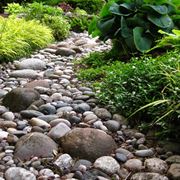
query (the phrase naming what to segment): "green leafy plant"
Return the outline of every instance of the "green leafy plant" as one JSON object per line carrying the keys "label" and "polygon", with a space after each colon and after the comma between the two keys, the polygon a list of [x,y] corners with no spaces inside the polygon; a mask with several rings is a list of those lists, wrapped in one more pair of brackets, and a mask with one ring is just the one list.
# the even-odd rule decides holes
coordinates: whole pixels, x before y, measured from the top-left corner
{"label": "green leafy plant", "polygon": [[164,48],[169,47],[176,48],[180,48],[180,30],[173,29],[172,32],[173,33],[168,33],[161,30],[159,30],[159,34],[160,32],[163,36],[164,35],[162,39],[159,40],[156,46],[151,49],[150,50],[150,51],[155,49],[158,48]]}
{"label": "green leafy plant", "polygon": [[38,20],[43,24],[51,28],[54,36],[57,40],[61,40],[65,38],[69,35],[70,26],[68,22],[63,16],[63,11],[61,8],[57,8],[46,5],[42,4],[44,3],[40,3],[35,2],[35,3],[25,5],[27,6],[22,6],[18,4],[8,4],[7,9],[6,7],[6,12],[10,13],[15,14],[18,16],[22,14],[25,18],[26,20],[30,20],[34,19]]}
{"label": "green leafy plant", "polygon": [[171,12],[171,4],[154,5],[146,2],[142,0],[134,0],[122,2],[121,0],[118,1],[110,1],[105,5],[100,14],[100,18],[94,19],[89,28],[89,33],[95,36],[99,36],[100,39],[105,41],[108,39],[113,39],[115,44],[118,44],[118,51],[123,51],[124,53],[135,52],[139,52],[144,53],[155,45],[156,40],[162,36],[158,32],[159,29],[162,29],[163,31],[170,32],[174,26],[173,25],[173,21],[169,15]]}
{"label": "green leafy plant", "polygon": [[102,7],[104,3],[104,0],[60,0],[60,2],[65,2],[71,5],[74,9],[78,7],[81,9],[83,9],[89,13],[89,14],[98,13]]}
{"label": "green leafy plant", "polygon": [[76,8],[71,15],[72,16],[67,16],[67,18],[71,26],[71,30],[77,32],[81,32],[85,30],[88,30],[88,27],[92,19],[92,16],[88,15],[86,11],[78,8]]}
{"label": "green leafy plant", "polygon": [[[84,67],[79,72],[78,77],[83,80],[87,79],[91,81],[94,88],[97,92],[97,96],[100,103],[109,107],[114,112],[120,113],[126,117],[129,117],[130,124],[148,128],[152,127],[156,127],[161,134],[172,137],[180,137],[179,129],[175,127],[178,125],[180,118],[180,78],[180,54],[179,48],[161,56],[154,58],[148,56],[144,56],[140,58],[132,58],[129,63],[124,63],[120,61],[113,61],[107,65],[102,61],[100,56],[96,55],[97,59],[93,59],[91,54],[88,61],[88,57],[80,63],[90,67],[86,71]],[[96,65],[96,60],[99,62]]]}
{"label": "green leafy plant", "polygon": [[65,38],[69,35],[70,25],[66,19],[61,16],[56,16],[44,15],[43,20],[42,18],[42,23],[46,25],[52,29],[53,34],[55,38],[55,39],[60,40],[64,39]]}
{"label": "green leafy plant", "polygon": [[30,55],[32,51],[41,48],[45,47],[48,44],[53,41],[53,38],[51,30],[47,27],[42,25],[38,22],[34,20],[30,21],[26,21],[25,19],[17,19],[16,17],[12,16],[8,18],[4,18],[0,17],[0,33],[1,31],[0,38],[0,61],[8,61],[25,56]]}

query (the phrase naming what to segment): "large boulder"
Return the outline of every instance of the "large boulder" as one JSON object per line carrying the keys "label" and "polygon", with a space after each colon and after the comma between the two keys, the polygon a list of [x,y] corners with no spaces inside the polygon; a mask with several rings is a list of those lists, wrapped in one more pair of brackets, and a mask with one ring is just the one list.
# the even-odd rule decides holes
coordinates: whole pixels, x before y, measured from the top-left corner
{"label": "large boulder", "polygon": [[30,133],[21,137],[16,144],[15,149],[15,157],[22,160],[28,160],[32,157],[36,156],[37,157],[52,157],[55,151],[57,151],[57,144],[49,137],[48,136],[41,133],[33,132],[35,133]]}
{"label": "large boulder", "polygon": [[14,112],[18,112],[22,110],[24,110],[29,107],[32,103],[40,98],[40,96],[38,92],[32,89],[26,88],[17,88],[15,89],[14,89],[7,94],[5,96],[3,99],[3,105],[9,107],[10,110]]}
{"label": "large boulder", "polygon": [[116,147],[116,145],[112,137],[108,135],[104,132],[100,130],[88,128],[76,128],[72,130],[60,139],[62,147],[64,152],[68,153],[72,156],[74,157],[83,158],[88,160],[93,161],[102,156],[108,155],[111,154]]}

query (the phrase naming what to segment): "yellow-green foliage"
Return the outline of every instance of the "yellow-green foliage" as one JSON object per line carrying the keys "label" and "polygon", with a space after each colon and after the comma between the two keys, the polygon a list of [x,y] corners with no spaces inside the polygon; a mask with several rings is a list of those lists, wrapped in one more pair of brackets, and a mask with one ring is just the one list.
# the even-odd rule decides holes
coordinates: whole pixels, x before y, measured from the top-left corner
{"label": "yellow-green foliage", "polygon": [[28,21],[11,16],[12,17],[7,18],[7,19],[0,17],[0,61],[9,60],[14,60],[17,58],[29,55],[33,50],[44,47],[49,43],[53,41],[53,38],[51,30],[47,27],[42,25],[38,22],[34,20]]}

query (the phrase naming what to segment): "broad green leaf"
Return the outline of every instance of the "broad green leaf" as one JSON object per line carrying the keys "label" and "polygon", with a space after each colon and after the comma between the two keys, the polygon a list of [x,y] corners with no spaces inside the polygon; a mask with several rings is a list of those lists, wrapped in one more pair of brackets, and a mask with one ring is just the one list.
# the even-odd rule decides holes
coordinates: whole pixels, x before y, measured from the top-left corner
{"label": "broad green leaf", "polygon": [[121,14],[119,10],[119,4],[116,3],[112,4],[112,5],[109,9],[109,11],[113,14],[117,15],[121,15]]}
{"label": "broad green leaf", "polygon": [[114,23],[115,17],[107,17],[109,18],[105,18],[99,21],[97,25],[97,26],[102,33],[105,34],[106,34],[111,30]]}
{"label": "broad green leaf", "polygon": [[173,29],[172,31],[175,35],[180,36],[180,30]]}
{"label": "broad green leaf", "polygon": [[171,19],[168,15],[163,15],[158,17],[154,15],[150,14],[152,15],[148,15],[148,17],[147,17],[149,21],[156,25],[157,26],[161,28],[165,28],[164,29],[172,26],[173,23]]}
{"label": "broad green leaf", "polygon": [[143,8],[148,8],[156,12],[157,13],[164,15],[168,13],[168,10],[166,6],[164,5],[154,5],[146,4],[148,5],[144,5]]}
{"label": "broad green leaf", "polygon": [[137,27],[133,29],[133,33],[134,41],[136,47],[140,52],[144,52],[150,49],[152,44],[152,40],[147,36],[145,36],[144,31],[145,30],[141,27]]}
{"label": "broad green leaf", "polygon": [[114,5],[115,0],[111,0],[107,2],[103,7],[100,13],[100,17],[104,17],[110,15],[109,8],[110,8],[113,3]]}
{"label": "broad green leaf", "polygon": [[132,36],[132,30],[129,28],[128,27],[126,23],[126,21],[124,17],[121,17],[121,36],[124,38],[129,38],[127,37]]}

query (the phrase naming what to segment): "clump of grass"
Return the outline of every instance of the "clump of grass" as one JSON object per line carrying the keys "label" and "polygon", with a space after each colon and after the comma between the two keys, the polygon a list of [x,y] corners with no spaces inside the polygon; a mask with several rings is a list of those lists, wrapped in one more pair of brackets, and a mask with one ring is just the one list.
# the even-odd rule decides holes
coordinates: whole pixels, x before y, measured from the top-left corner
{"label": "clump of grass", "polygon": [[20,19],[13,16],[10,17],[6,19],[1,17],[0,18],[0,61],[11,61],[21,57],[29,55],[32,51],[41,48],[45,47],[48,44],[53,41],[53,38],[51,30],[47,27],[42,25],[37,21],[33,20],[29,21],[27,21],[24,19]]}

